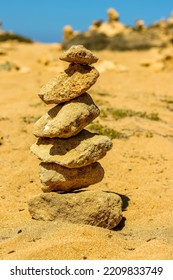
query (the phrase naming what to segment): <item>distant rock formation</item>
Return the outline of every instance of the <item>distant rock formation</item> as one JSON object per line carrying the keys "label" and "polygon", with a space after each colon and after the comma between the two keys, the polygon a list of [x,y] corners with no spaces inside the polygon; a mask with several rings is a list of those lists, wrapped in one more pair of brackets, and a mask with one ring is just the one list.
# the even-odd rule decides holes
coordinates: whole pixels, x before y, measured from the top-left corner
{"label": "distant rock formation", "polygon": [[11,40],[19,42],[29,43],[33,43],[34,42],[30,39],[24,36],[11,32],[0,32],[0,42],[2,42],[6,41]]}
{"label": "distant rock formation", "polygon": [[67,40],[73,38],[76,34],[77,36],[78,32],[73,30],[72,26],[68,25],[66,25],[65,27],[64,25],[63,32],[63,40]]}
{"label": "distant rock formation", "polygon": [[10,31],[3,31],[3,27],[2,29],[3,24],[1,20],[0,21],[0,42],[2,42],[10,40],[21,42],[28,43],[32,43],[34,42],[30,39],[26,37],[15,33]]}
{"label": "distant rock formation", "polygon": [[136,28],[139,30],[143,30],[144,28],[144,21],[140,19],[137,19],[135,22]]}
{"label": "distant rock formation", "polygon": [[93,23],[89,26],[89,30],[85,32],[79,32],[74,34],[69,38],[63,39],[62,46],[63,49],[67,49],[74,45],[82,44],[87,48],[91,50],[102,50],[106,49],[111,50],[119,50],[123,51],[130,50],[144,50],[149,49],[154,47],[161,48],[165,47],[173,43],[173,15],[172,13],[168,19],[169,20],[163,19],[149,26],[145,26],[143,19],[136,19],[134,27],[127,26],[120,22],[120,17],[118,12],[115,9],[111,8],[107,10],[107,21],[103,22],[101,19],[93,21]]}

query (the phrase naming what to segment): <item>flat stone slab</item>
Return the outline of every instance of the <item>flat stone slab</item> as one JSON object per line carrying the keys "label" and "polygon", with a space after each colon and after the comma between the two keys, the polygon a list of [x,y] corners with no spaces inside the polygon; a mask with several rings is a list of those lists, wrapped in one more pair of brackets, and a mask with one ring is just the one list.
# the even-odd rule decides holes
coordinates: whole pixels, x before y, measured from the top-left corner
{"label": "flat stone slab", "polygon": [[31,146],[32,153],[36,155],[41,161],[46,162],[53,162],[65,167],[72,168],[77,168],[88,165],[92,163],[97,161],[105,156],[107,151],[109,151],[112,147],[112,143],[110,139],[106,136],[99,135],[90,132],[86,130],[82,130],[79,134],[70,138],[65,139],[55,138],[38,138],[37,142]]}
{"label": "flat stone slab", "polygon": [[98,61],[98,57],[95,56],[91,51],[87,49],[82,45],[72,45],[67,51],[63,52],[60,56],[60,60],[67,61],[67,62],[71,62],[83,64],[90,64],[94,63]]}
{"label": "flat stone slab", "polygon": [[47,104],[53,103],[57,104],[62,103],[68,101],[77,97],[88,90],[96,81],[99,76],[99,73],[95,68],[88,65],[74,64],[73,63],[69,65],[69,66],[64,72],[60,72],[58,76],[51,80],[45,85],[41,88],[39,93],[38,94],[41,99]]}
{"label": "flat stone slab", "polygon": [[100,164],[100,163],[96,162],[85,167],[69,169],[70,168],[63,167],[54,163],[43,163],[43,161],[40,165],[40,178],[42,185],[43,183],[42,190],[45,192],[57,191],[61,191],[66,192],[82,188],[87,187],[90,185],[95,184],[99,182],[103,179],[104,175],[104,170]]}
{"label": "flat stone slab", "polygon": [[122,202],[120,196],[116,195],[115,193],[111,193],[102,191],[82,191],[78,192],[64,194],[52,193],[47,193],[41,194],[30,199],[28,204],[28,208],[31,215],[33,219],[39,220],[50,221],[69,222],[77,224],[86,224],[110,229],[114,228],[118,225],[122,218]]}
{"label": "flat stone slab", "polygon": [[94,103],[90,95],[85,93],[80,96],[70,101],[56,106],[50,110],[37,121],[34,125],[34,135],[41,137],[47,137],[51,138],[55,137],[64,138],[68,138],[77,134],[78,133],[98,116],[100,112],[98,108]]}

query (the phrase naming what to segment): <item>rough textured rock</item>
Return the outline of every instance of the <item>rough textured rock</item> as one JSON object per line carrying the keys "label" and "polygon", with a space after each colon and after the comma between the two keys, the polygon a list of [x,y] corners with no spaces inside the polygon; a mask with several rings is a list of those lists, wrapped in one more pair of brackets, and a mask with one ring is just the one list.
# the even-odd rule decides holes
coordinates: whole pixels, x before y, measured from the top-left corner
{"label": "rough textured rock", "polygon": [[54,138],[52,137],[67,138],[73,136],[78,133],[87,125],[98,116],[100,112],[98,108],[94,103],[90,95],[85,93],[80,96],[64,104],[60,104],[56,106],[50,110],[35,123],[34,128],[34,133],[36,136]]}
{"label": "rough textured rock", "polygon": [[68,169],[70,168],[63,167],[54,163],[43,163],[43,161],[40,165],[40,178],[42,185],[43,183],[42,190],[45,192],[58,191],[62,191],[66,192],[85,187],[87,187],[90,185],[95,184],[99,182],[103,179],[104,175],[104,171],[100,163],[96,162],[90,165],[84,167],[78,168]]}
{"label": "rough textured rock", "polygon": [[98,61],[98,57],[94,56],[92,52],[88,50],[82,45],[73,45],[70,49],[61,54],[60,59],[61,60],[69,62],[73,62],[83,64],[90,64],[94,63]]}
{"label": "rough textured rock", "polygon": [[63,194],[53,193],[41,194],[29,200],[29,211],[32,217],[37,220],[53,221],[56,220],[65,222],[69,222],[81,224],[87,224],[101,227],[111,229],[117,226],[121,220],[122,216],[121,208],[122,204],[121,198],[117,194],[101,191],[82,191],[78,192]]}
{"label": "rough textured rock", "polygon": [[53,162],[65,167],[72,168],[77,168],[88,165],[100,159],[106,155],[106,152],[112,148],[112,143],[110,139],[106,136],[99,135],[90,132],[86,130],[82,130],[79,134],[70,138],[65,139],[53,138],[39,138],[37,142],[31,146],[31,151],[40,159],[44,162]]}
{"label": "rough textured rock", "polygon": [[99,76],[99,73],[95,68],[88,65],[74,64],[73,63],[69,65],[69,67],[63,72],[59,73],[59,75],[57,76],[42,87],[38,95],[40,96],[40,97],[46,104],[53,103],[57,104],[62,103],[68,101],[77,97],[88,90],[96,81]]}

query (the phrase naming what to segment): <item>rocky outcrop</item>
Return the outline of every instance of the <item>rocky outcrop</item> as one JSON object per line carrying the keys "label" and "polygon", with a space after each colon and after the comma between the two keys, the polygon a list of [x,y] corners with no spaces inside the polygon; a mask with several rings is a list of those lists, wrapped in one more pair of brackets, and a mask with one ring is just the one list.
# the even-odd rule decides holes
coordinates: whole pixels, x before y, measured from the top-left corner
{"label": "rocky outcrop", "polygon": [[132,50],[145,50],[153,48],[162,48],[171,45],[173,42],[173,14],[167,19],[169,20],[163,19],[159,21],[148,26],[144,26],[144,21],[141,19],[137,19],[135,22],[135,26],[127,26],[120,22],[120,17],[118,12],[115,9],[111,8],[107,10],[107,21],[95,20],[89,28],[89,30],[84,32],[80,32],[71,38],[62,41],[62,46],[65,50],[69,48],[75,44],[77,45],[82,44],[87,48],[91,50],[117,50],[121,51]]}

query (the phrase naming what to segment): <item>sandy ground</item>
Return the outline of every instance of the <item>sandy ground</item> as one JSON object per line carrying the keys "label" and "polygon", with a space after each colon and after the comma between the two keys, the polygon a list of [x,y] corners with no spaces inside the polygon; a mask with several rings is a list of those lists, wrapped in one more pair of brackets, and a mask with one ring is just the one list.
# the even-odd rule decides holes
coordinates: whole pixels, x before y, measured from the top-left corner
{"label": "sandy ground", "polygon": [[[1,44],[0,62],[9,60],[21,66],[21,71],[12,70],[12,71],[1,70],[0,104],[1,108],[0,115],[0,221],[0,259],[10,260],[23,259],[98,259],[173,259],[173,205],[172,201],[173,189],[173,64],[161,71],[155,71],[140,65],[141,60],[153,57],[153,50],[140,52],[111,52],[107,51],[95,52],[101,60],[95,64],[95,68],[103,59],[126,66],[128,71],[106,70],[102,72],[97,82],[89,91],[93,98],[100,108],[109,108],[128,109],[149,114],[158,113],[159,120],[148,119],[137,115],[114,120],[109,116],[100,120],[101,123],[124,134],[126,137],[113,140],[113,149],[100,161],[105,170],[105,176],[102,182],[88,188],[111,191],[121,195],[123,202],[123,219],[119,226],[113,230],[109,230],[92,226],[75,224],[37,221],[31,219],[28,209],[27,202],[33,196],[41,193],[41,185],[38,174],[39,168],[39,161],[29,151],[30,146],[36,140],[32,133],[33,123],[52,106],[44,104],[37,95],[39,88],[59,72],[66,68],[68,64],[58,60],[60,50],[58,45],[47,45],[37,44],[29,45],[8,42]],[[43,65],[48,61],[48,65]]]}

